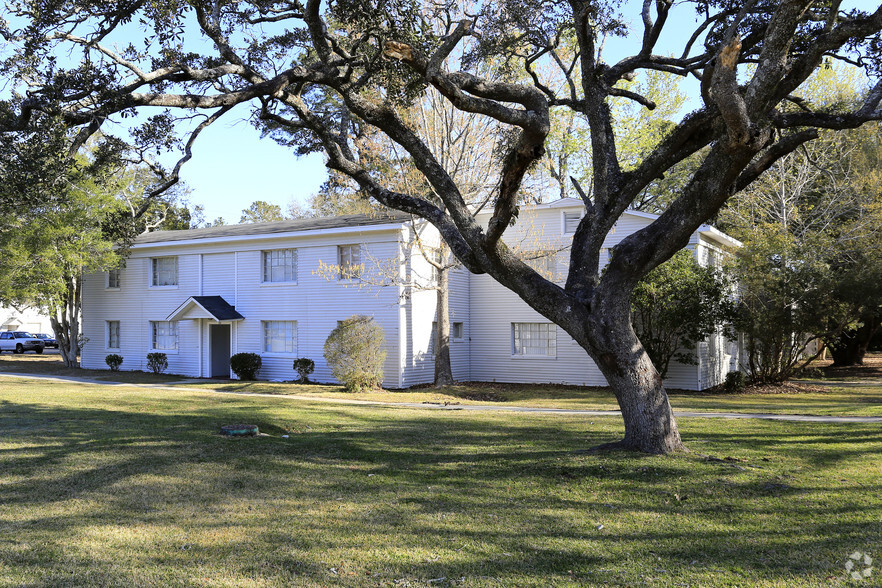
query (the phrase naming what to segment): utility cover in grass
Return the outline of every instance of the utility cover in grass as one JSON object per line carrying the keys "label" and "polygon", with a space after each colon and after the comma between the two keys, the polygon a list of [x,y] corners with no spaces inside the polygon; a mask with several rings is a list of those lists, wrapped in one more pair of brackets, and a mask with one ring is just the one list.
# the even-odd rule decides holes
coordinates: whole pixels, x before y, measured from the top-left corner
{"label": "utility cover in grass", "polygon": [[258,426],[246,424],[235,424],[233,425],[226,425],[221,427],[221,434],[228,436],[255,436],[259,434]]}

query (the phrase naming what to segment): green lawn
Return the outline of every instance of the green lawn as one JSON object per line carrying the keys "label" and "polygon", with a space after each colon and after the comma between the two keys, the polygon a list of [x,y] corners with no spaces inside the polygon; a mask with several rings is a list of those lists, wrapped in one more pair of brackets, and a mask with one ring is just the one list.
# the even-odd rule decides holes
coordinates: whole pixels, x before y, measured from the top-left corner
{"label": "green lawn", "polygon": [[[195,381],[176,376],[124,371],[113,373],[106,370],[72,370],[64,368],[57,356],[22,355],[0,355],[0,372],[30,373],[48,375],[89,377],[99,380],[138,384],[173,384],[184,381],[187,388],[200,388],[233,392],[290,395],[375,401],[444,404],[480,404],[598,410],[618,410],[615,399],[607,388],[548,385],[473,384],[451,386],[439,389],[430,387],[399,391],[383,391],[354,394],[345,392],[340,386],[314,385],[303,386],[289,383],[224,381],[210,380]],[[853,388],[830,382],[828,390],[808,393],[710,394],[676,391],[669,391],[670,400],[675,410],[693,411],[755,412],[783,414],[804,414],[846,416],[882,416],[882,385]]]}
{"label": "green lawn", "polygon": [[[691,453],[664,458],[623,453],[587,454],[572,451],[619,438],[622,426],[617,418],[463,412],[317,404],[287,399],[156,389],[39,383],[3,378],[0,391],[0,586],[740,586],[846,586],[845,560],[855,550],[882,559],[882,426],[680,419],[680,426]],[[221,424],[256,423],[267,436],[230,441],[215,434]]]}

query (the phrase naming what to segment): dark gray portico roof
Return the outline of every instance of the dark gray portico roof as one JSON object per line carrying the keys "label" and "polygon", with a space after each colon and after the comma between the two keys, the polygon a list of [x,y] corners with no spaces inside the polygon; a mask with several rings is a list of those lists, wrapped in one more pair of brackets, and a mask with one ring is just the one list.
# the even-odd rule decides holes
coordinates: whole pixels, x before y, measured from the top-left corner
{"label": "dark gray portico roof", "polygon": [[369,215],[359,214],[320,218],[311,218],[265,223],[249,223],[187,230],[157,231],[140,235],[134,240],[135,245],[199,239],[204,239],[285,233],[388,224],[408,222],[412,217],[408,214],[397,212],[383,212]]}

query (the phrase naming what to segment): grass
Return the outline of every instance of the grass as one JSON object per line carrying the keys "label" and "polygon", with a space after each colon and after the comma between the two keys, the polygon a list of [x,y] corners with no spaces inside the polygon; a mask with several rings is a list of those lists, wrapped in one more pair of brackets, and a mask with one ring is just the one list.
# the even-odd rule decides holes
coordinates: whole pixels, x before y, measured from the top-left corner
{"label": "grass", "polygon": [[[452,404],[483,404],[592,410],[618,410],[615,399],[607,388],[548,385],[471,384],[451,386],[439,389],[430,387],[398,391],[379,391],[354,394],[332,385],[300,385],[276,382],[251,382],[210,380],[194,381],[175,376],[123,371],[112,374],[105,370],[72,370],[64,368],[57,356],[26,355],[20,356],[0,355],[0,372],[31,373],[50,375],[90,377],[98,380],[142,384],[186,382],[186,387],[246,393],[273,394],[389,402]],[[882,416],[882,386],[844,387],[831,382],[828,389],[802,392],[735,394],[711,394],[669,390],[670,401],[676,411],[709,411],[786,414],[806,414],[836,416]]]}
{"label": "grass", "polygon": [[[354,394],[345,392],[338,386],[304,386],[285,383],[265,382],[235,382],[225,383],[210,382],[186,385],[192,387],[237,392],[364,400],[378,402],[432,403],[437,404],[485,404],[590,410],[619,410],[614,397],[607,388],[545,385],[476,384],[398,391],[377,391]],[[838,416],[882,416],[882,386],[854,388],[833,387],[827,391],[791,393],[735,394],[702,394],[691,392],[669,391],[670,401],[675,410],[692,411],[791,414],[808,414]]]}
{"label": "grass", "polygon": [[102,381],[127,383],[132,384],[154,384],[175,383],[184,380],[182,376],[135,371],[127,371],[111,372],[107,370],[95,370],[76,368],[66,368],[58,354],[48,351],[41,355],[26,353],[21,355],[5,354],[0,354],[0,373],[21,373],[51,376],[63,376],[89,378]]}
{"label": "grass", "polygon": [[[580,454],[574,452],[621,436],[620,419],[331,405],[244,395],[222,396],[195,391],[63,384],[42,385],[4,377],[0,395],[0,586],[600,586],[848,586],[844,564],[854,550],[882,558],[882,429],[871,425],[681,419],[680,428],[692,452],[664,458],[626,453]],[[219,426],[238,422],[257,423],[265,436],[233,440],[216,435]]]}

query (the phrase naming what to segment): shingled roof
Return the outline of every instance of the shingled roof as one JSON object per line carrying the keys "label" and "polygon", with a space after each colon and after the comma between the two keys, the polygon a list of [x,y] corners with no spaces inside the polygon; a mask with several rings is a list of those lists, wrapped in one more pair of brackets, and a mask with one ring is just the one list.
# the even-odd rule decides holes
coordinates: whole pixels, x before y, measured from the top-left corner
{"label": "shingled roof", "polygon": [[140,235],[134,240],[135,245],[202,239],[298,232],[339,228],[365,226],[407,222],[412,218],[409,214],[397,212],[380,212],[373,214],[358,214],[333,217],[300,219],[266,223],[248,223],[187,230],[157,231]]}

